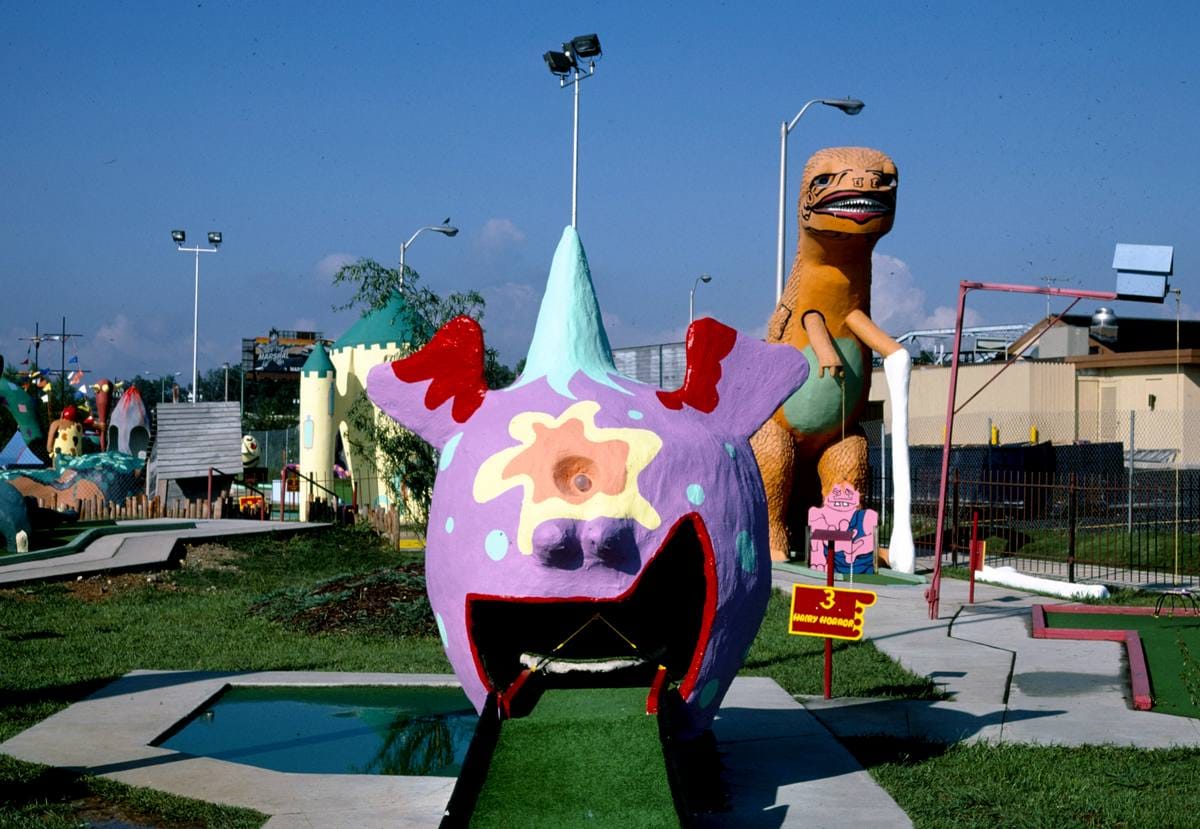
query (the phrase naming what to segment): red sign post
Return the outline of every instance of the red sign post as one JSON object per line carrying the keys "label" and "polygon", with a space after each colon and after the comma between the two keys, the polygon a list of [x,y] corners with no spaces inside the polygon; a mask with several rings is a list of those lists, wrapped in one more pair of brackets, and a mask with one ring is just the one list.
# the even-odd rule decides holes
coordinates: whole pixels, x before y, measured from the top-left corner
{"label": "red sign post", "polygon": [[797,584],[793,585],[791,612],[789,616],[789,634],[825,637],[824,670],[824,698],[831,699],[832,673],[832,642],[834,638],[855,641],[862,638],[865,609],[876,602],[877,595],[871,591],[834,587],[834,559],[831,541],[848,539],[850,532],[838,530],[814,529],[811,536],[814,540],[825,541],[827,545],[826,563],[827,583],[825,587]]}

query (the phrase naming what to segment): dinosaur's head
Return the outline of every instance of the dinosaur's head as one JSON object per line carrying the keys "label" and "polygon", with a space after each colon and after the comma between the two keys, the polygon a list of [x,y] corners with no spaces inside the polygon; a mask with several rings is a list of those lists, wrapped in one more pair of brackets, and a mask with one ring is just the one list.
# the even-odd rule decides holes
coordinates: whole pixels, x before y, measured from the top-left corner
{"label": "dinosaur's head", "polygon": [[874,241],[890,231],[893,225],[898,177],[896,165],[887,155],[873,149],[853,147],[821,149],[810,158],[805,167],[799,204],[800,227],[803,232],[823,238],[847,239],[862,238]]}

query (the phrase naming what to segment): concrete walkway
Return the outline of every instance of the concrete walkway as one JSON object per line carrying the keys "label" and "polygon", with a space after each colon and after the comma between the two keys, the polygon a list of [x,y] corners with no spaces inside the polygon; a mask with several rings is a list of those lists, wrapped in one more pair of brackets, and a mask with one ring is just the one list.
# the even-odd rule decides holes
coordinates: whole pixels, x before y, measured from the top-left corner
{"label": "concrete walkway", "polygon": [[[179,546],[188,543],[196,543],[228,536],[253,533],[306,531],[327,526],[327,524],[226,519],[146,519],[133,521],[116,521],[117,526],[130,525],[140,528],[137,532],[109,534],[96,539],[80,552],[51,558],[4,564],[0,558],[0,586],[10,586],[31,581],[64,579],[104,572],[143,568],[164,564],[180,554]],[[156,524],[177,527],[157,532],[143,529]],[[194,523],[195,529],[178,529],[179,523]]]}
{"label": "concrete walkway", "polygon": [[[299,672],[218,673],[135,671],[1,744],[0,752],[23,760],[73,769],[184,796],[255,809],[271,816],[265,829],[362,829],[437,826],[455,783],[454,778],[375,775],[285,773],[207,757],[194,757],[150,744],[181,720],[191,715],[228,685],[458,685],[454,676]],[[907,816],[818,721],[769,678],[741,677],[735,680],[715,724],[732,811],[701,819],[700,826],[769,829],[843,825],[847,814],[844,793],[854,792],[853,826],[885,828],[911,826]]]}
{"label": "concrete walkway", "polygon": [[[976,584],[976,604],[967,604],[968,582],[943,578],[939,619],[929,620],[924,586],[860,585],[877,593],[879,601],[866,612],[866,635],[878,648],[916,674],[929,676],[951,696],[948,701],[802,698],[803,705],[838,736],[888,735],[948,742],[984,740],[995,742],[1071,745],[1118,745],[1151,748],[1200,745],[1200,720],[1133,709],[1127,662],[1122,643],[1031,638],[1030,607],[1035,604],[1069,604],[1066,600],[1031,595],[1014,589]],[[785,567],[774,569],[775,586],[788,590],[793,583],[824,583]]]}

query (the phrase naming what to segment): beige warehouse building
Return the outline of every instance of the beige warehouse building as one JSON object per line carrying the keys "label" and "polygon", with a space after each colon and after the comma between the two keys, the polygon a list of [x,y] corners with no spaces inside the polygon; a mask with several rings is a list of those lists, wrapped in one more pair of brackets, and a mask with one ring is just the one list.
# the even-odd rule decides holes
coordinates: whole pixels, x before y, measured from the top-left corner
{"label": "beige warehouse building", "polygon": [[[987,443],[994,425],[1002,443],[1029,441],[1035,428],[1037,439],[1061,444],[1077,442],[1121,442],[1128,453],[1132,445],[1138,464],[1200,466],[1200,430],[1187,428],[1188,421],[1200,416],[1200,350],[1189,346],[1200,345],[1200,321],[1182,322],[1177,351],[1175,320],[1153,319],[1121,319],[1115,337],[1101,338],[1089,333],[1089,316],[1066,316],[1026,349],[1048,320],[1038,324],[1008,346],[1008,353],[1027,353],[997,376],[1005,357],[1001,353],[991,362],[960,365],[954,433],[955,445]],[[910,390],[910,444],[942,444],[950,374],[949,355],[941,364],[914,365]],[[881,368],[873,372],[871,400],[882,407],[886,424],[891,424],[890,400]]]}

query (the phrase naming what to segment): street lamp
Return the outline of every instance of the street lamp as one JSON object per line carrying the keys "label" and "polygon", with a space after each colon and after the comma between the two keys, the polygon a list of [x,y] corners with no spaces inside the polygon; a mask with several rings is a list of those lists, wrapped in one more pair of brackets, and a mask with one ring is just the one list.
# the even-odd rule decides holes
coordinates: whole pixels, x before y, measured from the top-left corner
{"label": "street lamp", "polygon": [[[542,55],[550,71],[559,77],[560,87],[574,86],[573,127],[572,184],[571,226],[577,228],[577,197],[578,171],[580,82],[595,73],[595,58],[601,57],[602,51],[598,36],[594,33],[576,37],[562,44],[560,52],[549,51]],[[582,71],[578,58],[589,58],[586,72]]]}
{"label": "street lamp", "polygon": [[712,281],[712,276],[707,274],[700,274],[696,279],[690,292],[689,301],[689,326],[694,320],[694,298],[696,290],[701,282],[708,283]]}
{"label": "street lamp", "polygon": [[427,226],[420,228],[410,236],[408,240],[401,245],[400,254],[400,287],[402,291],[406,274],[405,255],[407,249],[422,232],[427,231],[431,231],[442,234],[448,237],[454,237],[459,232],[457,227],[449,226],[449,216],[444,221],[442,225],[434,226]]}
{"label": "street lamp", "polygon": [[194,320],[193,335],[192,404],[196,403],[198,399],[197,351],[198,333],[198,296],[199,274],[199,254],[204,253],[216,253],[222,241],[222,232],[210,231],[207,236],[211,248],[202,248],[198,246],[187,248],[183,247],[186,240],[185,231],[176,229],[171,231],[172,240],[176,243],[178,250],[182,252],[193,252],[195,256]]}
{"label": "street lamp", "polygon": [[856,115],[865,107],[862,101],[850,98],[840,99],[809,99],[790,122],[786,121],[781,122],[780,131],[780,156],[776,278],[776,303],[781,299],[784,281],[784,254],[787,148],[787,137],[811,105],[818,103],[838,109],[848,115]]}
{"label": "street lamp", "polygon": [[228,387],[229,371],[230,365],[228,361],[223,362],[224,374],[224,402],[228,402]]}

